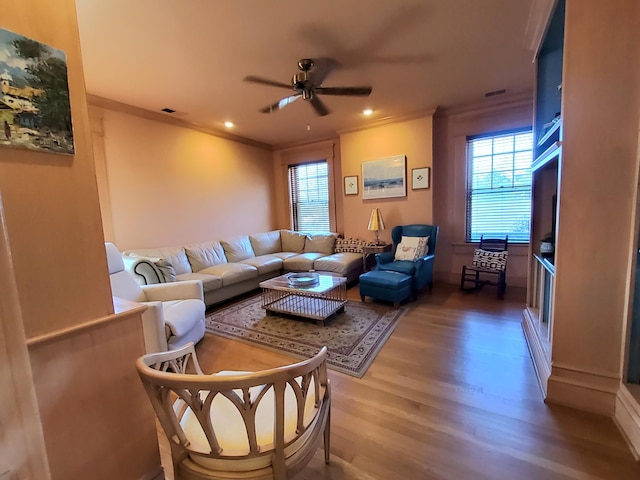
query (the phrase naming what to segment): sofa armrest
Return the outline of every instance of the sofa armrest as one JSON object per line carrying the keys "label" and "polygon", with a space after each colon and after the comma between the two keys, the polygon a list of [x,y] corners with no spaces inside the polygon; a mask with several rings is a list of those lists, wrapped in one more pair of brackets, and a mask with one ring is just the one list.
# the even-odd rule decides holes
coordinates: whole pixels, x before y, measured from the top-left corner
{"label": "sofa armrest", "polygon": [[148,301],[165,301],[191,299],[198,299],[204,302],[204,298],[202,284],[201,280],[187,280],[175,282],[150,285],[145,285],[141,287]]}
{"label": "sofa armrest", "polygon": [[139,285],[148,285],[164,283],[164,277],[156,265],[150,259],[138,257],[133,257],[122,255],[123,260],[126,270],[131,273]]}
{"label": "sofa armrest", "polygon": [[383,253],[378,253],[375,255],[376,263],[378,264],[382,264],[389,263],[394,261],[395,256],[393,252],[381,252]]}
{"label": "sofa armrest", "polygon": [[142,303],[148,307],[142,316],[144,340],[146,353],[153,353],[166,351],[168,350],[166,326],[165,325],[162,302],[158,301]]}

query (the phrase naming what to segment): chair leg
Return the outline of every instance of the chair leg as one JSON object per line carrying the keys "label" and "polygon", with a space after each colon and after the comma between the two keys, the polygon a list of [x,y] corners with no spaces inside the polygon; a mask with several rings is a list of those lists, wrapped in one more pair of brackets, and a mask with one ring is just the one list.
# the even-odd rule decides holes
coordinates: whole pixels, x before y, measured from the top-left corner
{"label": "chair leg", "polygon": [[498,286],[498,298],[503,300],[506,289],[506,281],[504,273],[503,273],[499,275]]}
{"label": "chair leg", "polygon": [[330,434],[331,412],[331,407],[329,406],[326,423],[324,431],[324,451],[325,463],[328,464],[330,463]]}

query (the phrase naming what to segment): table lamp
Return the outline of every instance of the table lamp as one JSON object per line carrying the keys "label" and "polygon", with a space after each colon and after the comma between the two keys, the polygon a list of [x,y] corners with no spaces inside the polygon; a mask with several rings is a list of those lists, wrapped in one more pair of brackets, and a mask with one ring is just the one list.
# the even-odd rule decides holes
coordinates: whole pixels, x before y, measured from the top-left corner
{"label": "table lamp", "polygon": [[381,214],[379,208],[373,208],[370,218],[368,226],[368,231],[375,231],[376,241],[376,245],[380,245],[379,238],[379,231],[384,229],[384,222]]}

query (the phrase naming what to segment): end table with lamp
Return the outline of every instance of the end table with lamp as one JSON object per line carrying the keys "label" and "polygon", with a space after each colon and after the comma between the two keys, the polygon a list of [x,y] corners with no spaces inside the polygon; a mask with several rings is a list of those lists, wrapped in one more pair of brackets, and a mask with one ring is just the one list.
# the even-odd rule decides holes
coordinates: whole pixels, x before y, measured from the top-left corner
{"label": "end table with lamp", "polygon": [[392,244],[382,243],[379,245],[373,245],[373,244],[362,246],[363,256],[363,271],[367,272],[371,270],[375,264],[375,254],[385,252],[391,251],[392,247]]}
{"label": "end table with lamp", "polygon": [[363,270],[366,272],[370,270],[375,262],[373,261],[375,253],[380,253],[390,251],[393,245],[379,241],[379,231],[385,228],[383,219],[379,208],[373,208],[368,225],[368,231],[375,231],[375,244],[363,246]]}

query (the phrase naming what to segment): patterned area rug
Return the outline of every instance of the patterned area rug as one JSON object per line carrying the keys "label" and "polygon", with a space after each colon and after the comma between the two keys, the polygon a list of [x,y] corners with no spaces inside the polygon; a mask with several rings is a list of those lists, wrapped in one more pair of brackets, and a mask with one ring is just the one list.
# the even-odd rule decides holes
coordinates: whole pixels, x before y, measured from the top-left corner
{"label": "patterned area rug", "polygon": [[406,312],[407,308],[394,309],[390,306],[349,301],[343,313],[338,313],[326,321],[324,326],[317,325],[315,321],[274,314],[267,316],[261,306],[261,296],[257,295],[211,313],[206,317],[206,328],[209,333],[243,341],[265,348],[285,352],[299,358],[309,358],[316,354],[322,346],[326,345],[329,353],[328,366],[333,369],[359,378],[363,376],[369,366],[394,329],[398,322]]}

